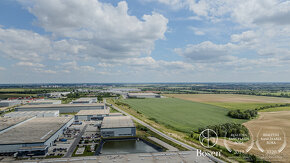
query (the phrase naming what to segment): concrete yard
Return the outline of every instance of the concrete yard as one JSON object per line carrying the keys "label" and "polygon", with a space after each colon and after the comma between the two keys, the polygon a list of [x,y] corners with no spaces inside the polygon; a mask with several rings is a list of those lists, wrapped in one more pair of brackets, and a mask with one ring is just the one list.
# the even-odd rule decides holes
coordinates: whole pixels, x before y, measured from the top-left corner
{"label": "concrete yard", "polygon": [[84,153],[85,148],[83,147],[79,147],[81,148],[78,148],[75,154],[78,155],[80,155]]}

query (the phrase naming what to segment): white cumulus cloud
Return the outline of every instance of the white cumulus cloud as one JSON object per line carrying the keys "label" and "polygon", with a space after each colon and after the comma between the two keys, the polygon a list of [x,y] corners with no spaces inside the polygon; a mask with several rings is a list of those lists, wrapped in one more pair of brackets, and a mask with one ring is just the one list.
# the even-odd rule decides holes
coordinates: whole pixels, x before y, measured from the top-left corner
{"label": "white cumulus cloud", "polygon": [[26,6],[33,15],[37,17],[35,23],[44,28],[48,32],[52,32],[53,36],[57,38],[69,38],[77,44],[80,44],[73,51],[80,51],[92,57],[103,58],[122,58],[135,57],[144,54],[150,54],[154,47],[154,43],[156,40],[165,38],[164,33],[166,32],[168,20],[162,15],[154,12],[150,15],[143,15],[141,20],[134,16],[129,15],[127,3],[124,1],[119,2],[116,7],[110,4],[100,2],[97,0],[71,0],[67,1],[59,0],[42,1],[34,0],[30,1],[24,0],[20,0],[21,3]]}

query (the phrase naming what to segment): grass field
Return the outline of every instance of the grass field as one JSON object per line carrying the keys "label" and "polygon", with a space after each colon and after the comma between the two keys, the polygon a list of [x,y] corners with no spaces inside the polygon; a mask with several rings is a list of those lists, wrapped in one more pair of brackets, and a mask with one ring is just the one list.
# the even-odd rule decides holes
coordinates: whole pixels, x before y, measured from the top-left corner
{"label": "grass field", "polygon": [[4,88],[0,89],[0,92],[9,92],[7,91],[16,92],[23,92],[28,89],[18,88],[8,88],[2,89]]}
{"label": "grass field", "polygon": [[242,95],[234,94],[168,94],[170,95],[165,95],[167,96],[190,101],[204,103],[213,105],[226,108],[229,109],[238,109],[242,110],[260,108],[258,107],[273,105],[277,104],[290,103],[290,98],[269,97],[261,96]]}
{"label": "grass field", "polygon": [[188,133],[192,131],[196,131],[200,127],[204,127],[208,125],[212,125],[225,123],[230,122],[242,123],[246,120],[233,119],[227,116],[228,109],[216,106],[205,104],[173,98],[163,98],[161,99],[129,99],[120,101],[129,104],[132,108],[141,113],[150,119],[162,124],[168,127],[175,129],[175,130]]}

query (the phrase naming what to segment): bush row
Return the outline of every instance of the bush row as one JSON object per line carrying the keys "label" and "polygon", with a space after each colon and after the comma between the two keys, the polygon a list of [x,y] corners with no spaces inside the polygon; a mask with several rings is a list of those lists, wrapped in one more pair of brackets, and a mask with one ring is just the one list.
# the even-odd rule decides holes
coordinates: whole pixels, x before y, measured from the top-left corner
{"label": "bush row", "polygon": [[258,113],[257,110],[248,110],[242,111],[238,109],[239,110],[230,110],[227,115],[233,118],[242,119],[250,119],[256,117]]}
{"label": "bush row", "polygon": [[[249,137],[249,132],[247,128],[241,124],[231,123],[224,123],[226,124],[212,125],[206,127],[202,127],[198,129],[199,134],[200,133],[206,129],[210,129],[215,131],[218,137],[224,137],[231,138],[234,134],[234,138],[242,138]],[[203,135],[206,136],[217,136],[212,132],[204,132]]]}

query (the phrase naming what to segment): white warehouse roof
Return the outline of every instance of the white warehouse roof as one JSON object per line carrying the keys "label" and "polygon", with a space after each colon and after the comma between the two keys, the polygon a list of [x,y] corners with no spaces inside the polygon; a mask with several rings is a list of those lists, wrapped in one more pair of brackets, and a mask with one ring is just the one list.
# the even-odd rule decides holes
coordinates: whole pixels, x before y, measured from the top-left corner
{"label": "white warehouse roof", "polygon": [[57,132],[59,129],[69,122],[72,118],[73,117],[45,117],[43,118],[34,118],[6,131],[6,132],[0,134],[0,138],[1,142],[0,144],[14,144],[33,143],[39,143],[44,142]]}
{"label": "white warehouse roof", "polygon": [[160,94],[150,93],[128,93],[129,96],[157,96]]}
{"label": "white warehouse roof", "polygon": [[19,117],[30,116],[45,117],[54,117],[52,116],[56,117],[59,116],[59,110],[52,110],[50,111],[20,111],[8,113],[3,116],[8,117]]}
{"label": "white warehouse roof", "polygon": [[39,100],[31,101],[31,102],[27,104],[29,105],[34,105],[49,104],[61,104],[61,100],[54,100],[41,99]]}
{"label": "white warehouse roof", "polygon": [[129,116],[110,116],[108,117],[104,117],[101,127],[101,128],[105,129],[103,128],[122,128],[135,127],[135,126],[132,120]]}
{"label": "white warehouse roof", "polygon": [[17,108],[47,108],[54,107],[52,108],[59,107],[59,108],[66,107],[71,107],[69,108],[76,107],[87,107],[100,106],[104,106],[104,103],[91,103],[87,104],[50,104],[34,105],[25,105]]}
{"label": "white warehouse roof", "polygon": [[96,115],[109,114],[109,109],[97,109],[99,110],[95,109],[97,110],[81,110],[75,115]]}
{"label": "white warehouse roof", "polygon": [[0,117],[0,131],[1,131],[12,126],[17,125],[17,124],[27,120],[31,118],[32,118],[32,116],[29,116],[25,117],[16,117],[18,118],[14,117]]}

